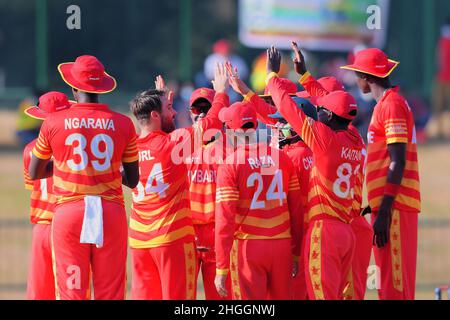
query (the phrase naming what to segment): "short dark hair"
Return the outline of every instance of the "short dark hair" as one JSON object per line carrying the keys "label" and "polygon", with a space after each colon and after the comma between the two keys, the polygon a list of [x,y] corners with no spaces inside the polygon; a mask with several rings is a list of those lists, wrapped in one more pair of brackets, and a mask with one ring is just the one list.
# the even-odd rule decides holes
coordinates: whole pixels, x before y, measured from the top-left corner
{"label": "short dark hair", "polygon": [[156,111],[160,113],[162,110],[162,103],[160,98],[164,96],[164,92],[159,90],[155,90],[151,90],[143,91],[136,96],[130,103],[130,109],[133,114],[138,121],[148,121],[151,111]]}

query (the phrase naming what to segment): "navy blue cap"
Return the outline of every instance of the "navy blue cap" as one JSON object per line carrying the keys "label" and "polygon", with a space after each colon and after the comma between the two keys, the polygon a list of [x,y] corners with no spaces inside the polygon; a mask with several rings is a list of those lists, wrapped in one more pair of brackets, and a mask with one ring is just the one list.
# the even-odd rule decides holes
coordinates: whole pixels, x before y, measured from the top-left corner
{"label": "navy blue cap", "polygon": [[[306,116],[311,118],[317,121],[318,119],[317,111],[315,106],[308,100],[303,98],[297,97],[292,97],[292,98],[297,105],[298,108],[303,110]],[[275,113],[268,116],[271,118],[276,119],[284,119],[284,118],[279,111]]]}

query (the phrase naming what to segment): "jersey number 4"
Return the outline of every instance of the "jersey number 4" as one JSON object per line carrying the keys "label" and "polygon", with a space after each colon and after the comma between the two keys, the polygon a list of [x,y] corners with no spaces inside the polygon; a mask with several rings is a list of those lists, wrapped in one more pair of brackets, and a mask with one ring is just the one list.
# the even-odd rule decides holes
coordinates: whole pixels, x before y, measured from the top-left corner
{"label": "jersey number 4", "polygon": [[164,180],[161,163],[155,163],[149,175],[144,188],[144,184],[140,181],[136,187],[137,193],[136,195],[133,191],[133,199],[135,202],[142,201],[146,195],[153,194],[157,194],[159,197],[161,199],[166,197],[166,191],[170,185],[166,183],[165,184]]}

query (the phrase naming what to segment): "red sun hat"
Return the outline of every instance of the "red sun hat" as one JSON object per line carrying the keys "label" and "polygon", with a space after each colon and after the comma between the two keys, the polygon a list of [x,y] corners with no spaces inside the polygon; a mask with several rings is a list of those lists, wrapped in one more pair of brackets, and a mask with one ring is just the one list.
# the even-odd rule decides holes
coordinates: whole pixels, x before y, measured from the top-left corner
{"label": "red sun hat", "polygon": [[[284,78],[279,78],[279,81],[282,89],[286,91],[289,94],[296,94],[298,90],[297,86],[295,83],[288,79]],[[266,98],[271,96],[271,94],[268,89],[268,87],[266,87],[264,93],[264,95],[260,95],[261,98]]]}
{"label": "red sun hat", "polygon": [[[330,93],[330,92],[339,91],[344,91],[345,89],[342,83],[334,77],[323,77],[317,80],[317,81],[324,89]],[[309,98],[310,94],[305,90],[305,91],[298,92],[296,95],[301,98]]]}
{"label": "red sun hat", "polygon": [[192,106],[197,100],[201,99],[205,99],[211,104],[212,104],[215,96],[215,91],[212,89],[202,87],[204,88],[199,88],[192,92],[189,103],[189,106],[192,107]]}
{"label": "red sun hat", "polygon": [[56,112],[60,111],[65,110],[71,107],[75,102],[69,101],[68,97],[64,94],[60,92],[53,91],[45,94],[40,97],[38,105],[27,108],[24,112],[29,116],[36,119],[43,120],[50,114]]}
{"label": "red sun hat", "polygon": [[372,75],[379,78],[387,78],[398,65],[400,62],[389,59],[387,55],[381,50],[376,48],[368,48],[360,51],[356,53],[354,63],[340,68],[343,69],[355,71],[360,72],[366,74]]}
{"label": "red sun hat", "polygon": [[247,102],[236,102],[229,107],[221,109],[219,113],[219,120],[226,124],[228,128],[235,130],[240,129],[247,123],[253,123],[253,129],[256,129],[257,125],[257,117],[256,112],[251,104]]}
{"label": "red sun hat", "polygon": [[332,112],[338,116],[348,120],[352,120],[356,117],[358,109],[356,101],[352,95],[344,91],[336,91],[322,97],[311,97],[310,101],[315,105],[323,107]]}
{"label": "red sun hat", "polygon": [[96,57],[88,55],[78,56],[75,62],[62,63],[57,67],[64,81],[72,88],[85,92],[99,94],[103,94],[111,92],[115,89],[117,85],[116,81],[113,77],[106,73],[103,65]]}

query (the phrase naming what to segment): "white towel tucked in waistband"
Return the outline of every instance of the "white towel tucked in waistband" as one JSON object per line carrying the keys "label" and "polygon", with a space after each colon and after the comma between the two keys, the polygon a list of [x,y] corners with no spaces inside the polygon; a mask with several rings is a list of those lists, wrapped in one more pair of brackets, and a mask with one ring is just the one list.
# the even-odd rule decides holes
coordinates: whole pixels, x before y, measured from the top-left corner
{"label": "white towel tucked in waistband", "polygon": [[91,244],[95,244],[100,249],[103,245],[103,214],[102,201],[101,197],[97,196],[87,196],[84,198],[85,206],[85,210],[84,215],[83,224],[80,236],[80,243]]}

